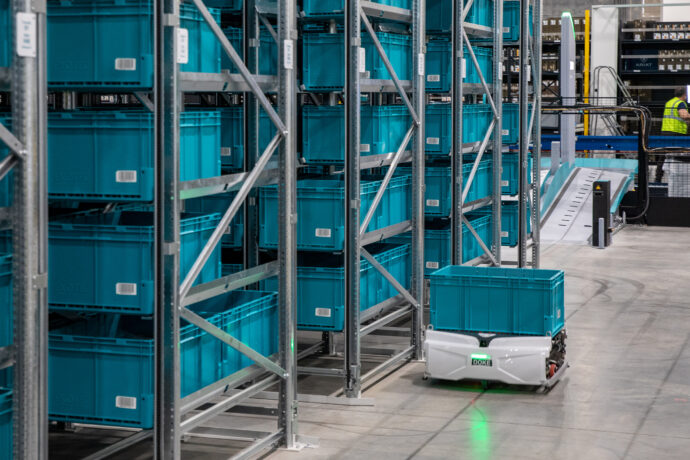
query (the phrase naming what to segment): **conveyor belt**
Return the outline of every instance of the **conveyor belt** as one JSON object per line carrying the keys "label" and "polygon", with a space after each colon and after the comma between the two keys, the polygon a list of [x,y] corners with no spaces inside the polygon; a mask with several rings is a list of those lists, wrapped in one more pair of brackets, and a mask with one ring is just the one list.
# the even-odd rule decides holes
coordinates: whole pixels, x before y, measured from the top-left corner
{"label": "conveyor belt", "polygon": [[630,183],[630,171],[615,171],[604,169],[584,168],[580,167],[573,170],[570,177],[544,217],[541,229],[541,241],[545,243],[561,242],[586,244],[591,240],[592,224],[592,186],[595,181],[609,180],[611,184],[611,203],[619,203],[618,197],[626,192]]}

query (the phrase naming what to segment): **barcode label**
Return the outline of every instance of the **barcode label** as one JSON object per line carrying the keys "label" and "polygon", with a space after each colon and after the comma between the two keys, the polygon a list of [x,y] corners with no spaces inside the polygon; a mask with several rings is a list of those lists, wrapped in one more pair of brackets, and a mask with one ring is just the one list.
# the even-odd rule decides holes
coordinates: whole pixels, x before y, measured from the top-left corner
{"label": "barcode label", "polygon": [[437,262],[431,261],[427,261],[426,264],[426,268],[429,269],[438,269],[439,267],[439,263]]}
{"label": "barcode label", "polygon": [[509,27],[504,27],[503,30],[504,33],[510,33],[511,28]]}
{"label": "barcode label", "polygon": [[431,74],[427,76],[427,81],[430,82],[440,82],[440,75],[436,74]]}
{"label": "barcode label", "polygon": [[132,58],[115,58],[115,70],[126,71],[136,71],[136,59]]}
{"label": "barcode label", "polygon": [[429,145],[439,145],[440,141],[440,138],[436,137],[427,137],[426,142]]}
{"label": "barcode label", "polygon": [[315,231],[315,236],[321,238],[330,238],[332,233],[330,228],[316,228]]}
{"label": "barcode label", "polygon": [[315,311],[315,316],[319,317],[330,318],[331,316],[331,309],[329,308],[316,308]]}
{"label": "barcode label", "polygon": [[423,53],[419,53],[418,56],[418,75],[422,77],[425,73],[425,56]]}
{"label": "barcode label", "polygon": [[439,200],[431,199],[427,199],[426,202],[426,206],[431,207],[439,207],[440,203]]}
{"label": "barcode label", "polygon": [[176,59],[178,64],[187,64],[189,61],[189,34],[187,29],[183,28],[177,28],[177,57]]}
{"label": "barcode label", "polygon": [[501,186],[505,187],[509,186],[510,182],[508,180],[504,180],[502,181],[501,182]]}
{"label": "barcode label", "polygon": [[229,147],[222,147],[221,150],[221,156],[227,156],[227,157],[231,156],[231,148]]}
{"label": "barcode label", "polygon": [[116,183],[137,183],[137,170],[117,170],[116,173]]}
{"label": "barcode label", "polygon": [[501,233],[501,237],[508,237],[509,235],[510,234],[506,231],[502,231]]}
{"label": "barcode label", "polygon": [[665,70],[665,65],[663,64],[660,64],[658,67],[660,68],[658,69],[662,71]]}
{"label": "barcode label", "polygon": [[116,295],[129,296],[137,296],[137,283],[116,283]]}
{"label": "barcode label", "polygon": [[359,50],[359,73],[365,73],[366,71],[366,49],[360,47]]}
{"label": "barcode label", "polygon": [[504,136],[508,136],[510,134],[510,130],[506,129],[503,129],[502,131],[502,135]]}
{"label": "barcode label", "polygon": [[293,48],[294,50],[294,44],[293,40],[284,40],[284,44],[283,49],[284,53],[284,57],[283,61],[284,69],[292,70],[294,66],[294,59],[293,54],[294,56]]}
{"label": "barcode label", "polygon": [[[16,52],[18,56],[27,57],[36,57],[37,43],[36,13],[17,12],[16,15]],[[7,38],[9,39],[9,33]]]}
{"label": "barcode label", "polygon": [[118,408],[122,409],[135,410],[137,407],[137,398],[133,397],[120,396],[116,396],[115,405]]}
{"label": "barcode label", "polygon": [[370,152],[370,144],[360,144],[360,152]]}

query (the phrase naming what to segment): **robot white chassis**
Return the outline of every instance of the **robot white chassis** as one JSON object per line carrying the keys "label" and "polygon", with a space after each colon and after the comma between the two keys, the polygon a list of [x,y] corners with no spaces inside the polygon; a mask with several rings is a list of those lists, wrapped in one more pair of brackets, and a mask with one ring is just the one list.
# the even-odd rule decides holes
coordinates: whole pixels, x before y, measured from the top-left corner
{"label": "robot white chassis", "polygon": [[564,329],[553,337],[547,336],[502,336],[494,334],[475,334],[440,331],[428,329],[424,346],[426,360],[426,369],[424,377],[456,381],[465,379],[485,381],[494,381],[518,385],[538,386],[540,390],[547,391],[561,379],[568,366],[565,355],[565,345],[566,333]]}

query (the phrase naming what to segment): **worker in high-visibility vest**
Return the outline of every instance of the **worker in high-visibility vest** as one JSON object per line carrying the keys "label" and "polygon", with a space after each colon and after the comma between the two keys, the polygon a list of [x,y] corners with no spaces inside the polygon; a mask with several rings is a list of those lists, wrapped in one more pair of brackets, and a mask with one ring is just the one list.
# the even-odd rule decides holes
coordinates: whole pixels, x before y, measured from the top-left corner
{"label": "worker in high-visibility vest", "polygon": [[[686,136],[688,133],[688,122],[690,122],[690,114],[687,101],[688,97],[686,87],[679,87],[674,92],[674,97],[665,104],[661,132],[665,136]],[[665,158],[663,154],[657,163],[656,176],[656,182],[661,182],[663,175],[663,167]]]}
{"label": "worker in high-visibility vest", "polygon": [[662,135],[672,136],[687,135],[688,129],[687,122],[690,121],[690,113],[688,112],[687,97],[687,89],[680,87],[675,90],[674,97],[665,104],[662,126]]}

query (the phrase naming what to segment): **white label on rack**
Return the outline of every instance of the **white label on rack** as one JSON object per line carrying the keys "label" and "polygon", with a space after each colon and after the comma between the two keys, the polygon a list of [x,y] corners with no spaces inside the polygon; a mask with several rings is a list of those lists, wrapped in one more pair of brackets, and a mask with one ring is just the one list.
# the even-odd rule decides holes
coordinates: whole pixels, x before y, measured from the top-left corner
{"label": "white label on rack", "polygon": [[684,70],[690,70],[690,64],[688,63],[687,62],[684,66]]}
{"label": "white label on rack", "polygon": [[634,41],[638,42],[641,41],[642,41],[641,35],[639,34],[634,34]]}
{"label": "white label on rack", "polygon": [[502,187],[506,187],[509,186],[510,182],[507,180],[503,180],[505,181],[501,181],[501,185]]}
{"label": "white label on rack", "polygon": [[556,25],[556,21],[555,19],[551,19],[550,21],[550,25]]}
{"label": "white label on rack", "polygon": [[657,40],[661,39],[661,34],[659,33],[654,33],[653,36],[654,39]]}
{"label": "white label on rack", "polygon": [[510,130],[506,129],[503,129],[502,131],[502,135],[505,136],[511,135],[510,134]]}
{"label": "white label on rack", "polygon": [[569,61],[569,65],[570,71],[574,71],[575,69],[575,62],[573,61]]}
{"label": "white label on rack", "polygon": [[330,318],[331,316],[331,309],[329,308],[316,308],[315,311],[315,316],[319,317]]}
{"label": "white label on rack", "polygon": [[506,231],[502,231],[501,233],[501,237],[508,237],[509,235],[510,234]]}
{"label": "white label on rack", "polygon": [[332,233],[330,228],[316,228],[315,231],[315,236],[321,238],[330,238]]}
{"label": "white label on rack", "polygon": [[439,207],[440,205],[440,204],[439,200],[431,199],[427,199],[426,202],[426,206],[431,207]]}
{"label": "white label on rack", "polygon": [[115,401],[115,406],[121,409],[136,410],[137,406],[137,398],[133,397],[121,396],[116,396]]}
{"label": "white label on rack", "polygon": [[366,49],[360,46],[359,51],[359,73],[365,73],[366,71]]}
{"label": "white label on rack", "polygon": [[439,267],[439,263],[434,261],[427,261],[426,264],[425,263],[427,269],[438,269]]}
{"label": "white label on rack", "polygon": [[440,138],[436,137],[427,137],[426,140],[426,144],[431,145],[439,145],[440,143]]}
{"label": "white label on rack", "polygon": [[129,296],[137,296],[137,283],[116,283],[116,295]]}
{"label": "white label on rack", "polygon": [[466,78],[467,72],[467,66],[466,59],[464,58],[462,59],[461,72],[461,78],[464,79]]}
{"label": "white label on rack", "polygon": [[683,67],[682,64],[677,64],[676,67],[677,70],[682,70]]}
{"label": "white label on rack", "polygon": [[423,53],[419,53],[418,56],[418,75],[422,77],[425,73],[425,56]]}
{"label": "white label on rack", "polygon": [[178,64],[187,64],[189,61],[189,36],[188,29],[182,28],[177,28],[177,57],[176,59]]}
{"label": "white label on rack", "polygon": [[221,156],[225,156],[230,157],[232,153],[232,149],[229,147],[222,147],[221,150]]}
{"label": "white label on rack", "polygon": [[284,40],[283,50],[284,54],[283,55],[283,63],[284,69],[288,70],[292,70],[294,67],[294,55],[293,51],[294,47],[294,40]]}
{"label": "white label on rack", "polygon": [[509,34],[511,29],[508,25],[508,27],[503,27],[503,31],[505,34]]}
{"label": "white label on rack", "polygon": [[427,76],[427,81],[430,82],[440,82],[440,75],[436,74],[431,74]]}
{"label": "white label on rack", "polygon": [[531,80],[531,67],[532,66],[528,65],[526,71],[527,69],[527,81],[530,82]]}
{"label": "white label on rack", "polygon": [[365,153],[370,152],[370,144],[360,144],[360,152],[364,152]]}
{"label": "white label on rack", "polygon": [[665,65],[663,64],[659,64],[658,69],[659,67],[660,72],[661,71],[665,70]]}
{"label": "white label on rack", "polygon": [[136,58],[115,58],[115,70],[124,71],[136,71]]}
{"label": "white label on rack", "polygon": [[137,183],[137,170],[117,170],[116,173],[116,183]]}
{"label": "white label on rack", "polygon": [[36,37],[37,33],[36,24],[36,14],[32,13],[18,12],[16,15],[16,52],[18,56],[25,57],[36,57],[37,41]]}

